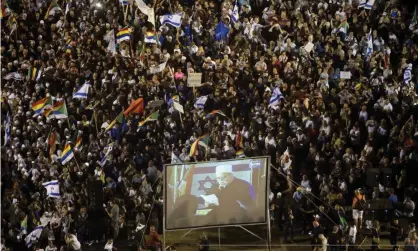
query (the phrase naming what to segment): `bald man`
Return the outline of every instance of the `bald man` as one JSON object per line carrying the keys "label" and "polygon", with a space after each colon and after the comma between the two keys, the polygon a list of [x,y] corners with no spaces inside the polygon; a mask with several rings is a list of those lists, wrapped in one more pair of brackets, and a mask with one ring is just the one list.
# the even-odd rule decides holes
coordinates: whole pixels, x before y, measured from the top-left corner
{"label": "bald man", "polygon": [[219,205],[205,205],[213,209],[211,216],[215,217],[214,221],[218,223],[225,224],[250,221],[258,221],[258,219],[251,220],[255,206],[255,194],[253,186],[249,183],[241,179],[234,177],[233,171],[231,165],[222,165],[216,167],[216,174],[218,186],[213,186],[208,192],[208,194],[214,194],[218,197]]}

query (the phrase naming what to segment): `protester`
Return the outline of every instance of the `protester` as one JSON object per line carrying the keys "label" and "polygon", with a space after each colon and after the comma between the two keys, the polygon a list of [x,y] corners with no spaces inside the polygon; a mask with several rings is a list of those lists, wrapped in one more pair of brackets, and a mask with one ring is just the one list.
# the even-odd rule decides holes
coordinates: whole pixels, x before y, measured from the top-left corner
{"label": "protester", "polygon": [[[358,207],[353,194],[361,188],[363,198],[389,198],[389,188],[392,203],[403,202],[397,214],[413,221],[417,197],[416,181],[418,161],[418,98],[418,27],[415,7],[393,1],[230,1],[195,1],[131,0],[29,1],[3,0],[1,11],[1,96],[2,146],[1,151],[2,247],[17,250],[53,247],[78,249],[87,244],[103,245],[109,238],[116,242],[128,228],[123,222],[134,222],[149,227],[151,221],[161,235],[163,227],[163,165],[172,162],[191,162],[261,156],[271,156],[270,184],[275,198],[279,225],[290,207],[295,214],[295,224],[314,221],[312,247],[322,244],[331,233],[320,226],[344,226],[348,219],[334,208],[343,208],[354,224],[351,239],[363,228],[362,212],[368,209]],[[102,184],[105,207],[93,203],[90,186],[94,181]],[[391,177],[379,177],[376,184],[367,184],[369,168],[391,169]],[[209,134],[208,143],[192,152],[192,144]],[[202,73],[201,82],[189,83],[191,73]],[[147,246],[140,238],[138,246]],[[380,193],[370,194],[376,187]],[[319,234],[326,235],[320,243]]]}

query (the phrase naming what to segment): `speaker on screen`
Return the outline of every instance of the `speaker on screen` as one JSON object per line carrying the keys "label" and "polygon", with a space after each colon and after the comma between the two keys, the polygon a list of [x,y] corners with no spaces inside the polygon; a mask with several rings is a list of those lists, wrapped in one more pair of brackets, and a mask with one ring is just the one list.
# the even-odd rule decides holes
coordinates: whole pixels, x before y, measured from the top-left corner
{"label": "speaker on screen", "polygon": [[206,227],[211,226],[252,224],[261,223],[265,223],[267,219],[267,184],[269,157],[260,157],[260,158],[225,161],[192,163],[169,165],[165,166],[165,230]]}

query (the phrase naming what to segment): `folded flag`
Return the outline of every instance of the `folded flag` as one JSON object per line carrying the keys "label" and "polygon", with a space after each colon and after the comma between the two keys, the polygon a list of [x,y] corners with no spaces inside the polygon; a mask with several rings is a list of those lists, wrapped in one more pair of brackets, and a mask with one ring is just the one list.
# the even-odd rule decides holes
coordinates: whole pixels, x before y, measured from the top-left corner
{"label": "folded flag", "polygon": [[131,114],[139,114],[144,112],[144,100],[143,98],[139,98],[131,102],[130,106],[123,112],[123,115],[126,117],[130,115]]}
{"label": "folded flag", "polygon": [[74,92],[73,99],[75,98],[80,99],[87,99],[88,93],[91,86],[89,81],[85,82],[87,83],[84,83],[82,87],[75,93]]}
{"label": "folded flag", "polygon": [[120,112],[117,116],[108,126],[105,130],[106,131],[107,131],[113,128],[116,124],[117,123],[122,123],[124,119],[124,113],[122,112]]}
{"label": "folded flag", "polygon": [[157,43],[156,33],[152,31],[148,31],[148,33],[147,31],[144,38],[144,42],[147,43]]}
{"label": "folded flag", "polygon": [[279,88],[277,87],[276,86],[271,97],[269,103],[268,107],[276,110],[278,108],[279,100],[284,99],[284,98]]}
{"label": "folded flag", "polygon": [[63,151],[62,150],[61,161],[62,165],[64,165],[74,157],[74,154],[72,150],[70,145],[68,144],[66,144]]}
{"label": "folded flag", "polygon": [[138,125],[139,127],[143,126],[146,122],[151,121],[159,120],[158,119],[159,115],[159,112],[157,111],[155,112],[150,115],[144,120],[139,122]]}
{"label": "folded flag", "polygon": [[60,196],[60,190],[59,181],[57,180],[53,180],[45,183],[43,183],[43,185],[47,191],[47,196],[50,197],[59,198]]}
{"label": "folded flag", "polygon": [[30,78],[30,80],[34,80],[36,81],[40,79],[42,72],[40,69],[33,67],[29,67],[28,74],[28,78]]}
{"label": "folded flag", "polygon": [[46,97],[42,99],[37,101],[32,104],[32,109],[35,113],[35,116],[38,115],[42,114],[43,110],[51,105],[52,105],[52,99],[50,97]]}
{"label": "folded flag", "polygon": [[6,123],[5,128],[4,145],[5,145],[10,141],[11,137],[11,122],[10,113],[8,112],[5,119]]}
{"label": "folded flag", "polygon": [[30,248],[33,244],[33,242],[37,241],[39,239],[44,228],[44,226],[38,226],[29,234],[25,237],[25,242],[27,247]]}
{"label": "folded flag", "polygon": [[202,136],[196,139],[196,140],[192,145],[190,149],[190,151],[189,156],[193,157],[194,156],[197,154],[197,150],[199,145],[200,145],[206,148],[207,150],[209,143],[209,135],[206,134]]}
{"label": "folded flag", "polygon": [[232,13],[231,17],[233,22],[235,23],[238,22],[239,18],[239,13],[237,1],[235,1],[235,3]]}
{"label": "folded flag", "polygon": [[119,31],[116,36],[116,40],[118,44],[119,43],[123,41],[130,40],[130,36],[131,30],[128,28],[124,28],[120,30]]}
{"label": "folded flag", "polygon": [[215,110],[211,112],[206,115],[206,118],[213,116],[217,114],[222,116],[227,117],[226,114],[225,114],[220,110]]}
{"label": "folded flag", "polygon": [[27,222],[28,224],[27,219],[27,214],[21,222],[20,226],[20,230],[21,232],[25,231],[26,233],[27,229]]}
{"label": "folded flag", "polygon": [[194,105],[195,108],[201,108],[203,109],[208,97],[206,96],[200,96],[202,97],[198,97]]}
{"label": "folded flag", "polygon": [[182,16],[179,14],[168,14],[160,17],[160,21],[161,25],[169,24],[177,28],[181,26],[182,20]]}

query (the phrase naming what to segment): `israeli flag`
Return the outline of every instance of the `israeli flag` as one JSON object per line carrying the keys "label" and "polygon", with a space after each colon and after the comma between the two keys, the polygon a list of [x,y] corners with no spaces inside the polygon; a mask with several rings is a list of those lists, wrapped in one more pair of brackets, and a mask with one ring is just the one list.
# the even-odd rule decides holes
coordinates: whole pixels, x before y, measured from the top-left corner
{"label": "israeli flag", "polygon": [[268,107],[271,108],[273,108],[275,110],[278,108],[279,100],[284,98],[281,92],[277,86],[274,90],[272,95],[270,99]]}
{"label": "israeli flag", "polygon": [[59,181],[57,180],[52,180],[54,181],[50,181],[42,184],[46,188],[48,197],[59,198],[60,198],[60,194]]}
{"label": "israeli flag", "polygon": [[179,14],[168,14],[160,17],[160,21],[161,25],[169,24],[175,27],[180,27],[182,22],[182,16]]}
{"label": "israeli flag", "polygon": [[194,105],[195,108],[201,108],[203,109],[208,97],[206,96],[200,96],[202,97],[198,97]]}
{"label": "israeli flag", "polygon": [[5,145],[10,141],[11,137],[11,122],[10,113],[8,112],[5,119],[6,123],[5,128],[4,145]]}
{"label": "israeli flag", "polygon": [[410,80],[411,82],[412,72],[411,74],[412,68],[412,64],[408,64],[407,67],[404,72],[404,83],[409,84]]}
{"label": "israeli flag", "polygon": [[371,10],[374,4],[375,0],[368,0],[364,7],[365,9],[370,10]]}
{"label": "israeli flag", "polygon": [[238,22],[239,18],[239,14],[237,1],[235,1],[235,3],[232,13],[231,17],[233,22],[235,23]]}
{"label": "israeli flag", "polygon": [[44,228],[45,227],[41,225],[41,226],[36,227],[31,233],[26,236],[25,241],[27,247],[30,248],[34,243],[35,242],[39,239]]}
{"label": "israeli flag", "polygon": [[90,86],[89,81],[87,81],[73,96],[73,100],[74,98],[79,99],[87,99],[88,94]]}
{"label": "israeli flag", "polygon": [[367,5],[366,4],[367,0],[360,0],[360,2],[358,8],[358,9],[363,8]]}
{"label": "israeli flag", "polygon": [[370,31],[368,35],[366,55],[366,57],[369,61],[373,52],[373,44],[372,35],[372,31],[370,28]]}

